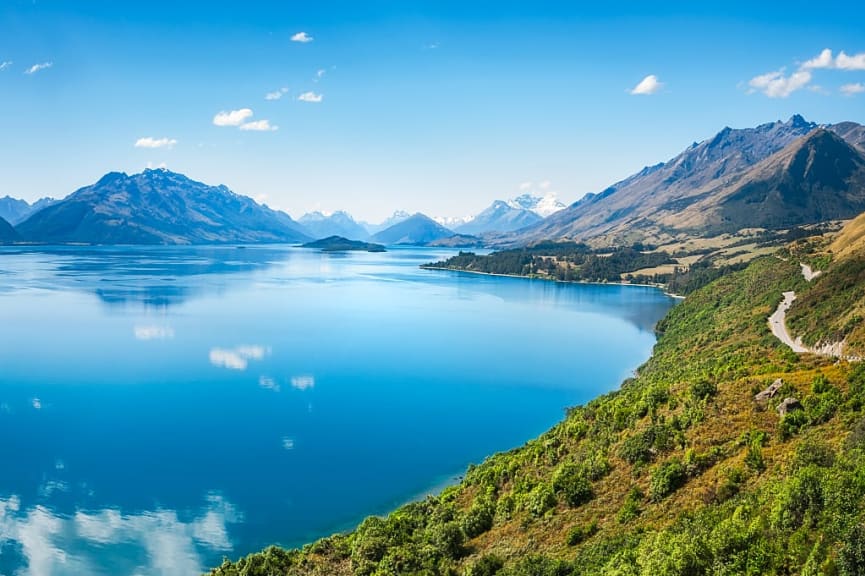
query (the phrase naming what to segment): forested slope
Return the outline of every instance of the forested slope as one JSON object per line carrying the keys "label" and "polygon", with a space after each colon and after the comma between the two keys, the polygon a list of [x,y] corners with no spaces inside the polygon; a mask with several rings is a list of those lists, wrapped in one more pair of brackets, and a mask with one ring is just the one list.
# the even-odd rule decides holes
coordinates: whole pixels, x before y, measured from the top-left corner
{"label": "forested slope", "polygon": [[[321,540],[297,552],[272,548],[213,570],[214,575],[262,574],[531,576],[597,574],[862,574],[865,566],[865,366],[808,355],[798,356],[772,338],[766,320],[786,290],[807,290],[797,262],[768,256],[693,293],[659,324],[660,337],[652,357],[621,389],[569,411],[563,422],[523,447],[495,456],[468,471],[463,482],[423,501],[406,505],[385,518],[368,518],[353,532]],[[780,379],[780,390],[771,398],[756,401],[755,395]],[[797,400],[784,417],[776,409],[786,397]]]}

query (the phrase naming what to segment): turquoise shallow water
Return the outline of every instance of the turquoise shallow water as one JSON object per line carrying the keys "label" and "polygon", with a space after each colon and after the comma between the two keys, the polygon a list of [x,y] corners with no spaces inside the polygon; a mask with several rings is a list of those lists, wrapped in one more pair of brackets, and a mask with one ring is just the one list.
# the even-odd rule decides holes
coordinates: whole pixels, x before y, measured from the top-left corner
{"label": "turquoise shallow water", "polygon": [[365,515],[387,511],[438,486],[491,453],[518,446],[561,419],[564,409],[617,387],[651,352],[654,325],[673,303],[655,288],[564,284],[423,270],[417,265],[450,256],[449,250],[397,249],[381,254],[328,255],[289,247],[159,248],[114,248],[0,249],[0,574],[190,574],[273,543],[293,546],[351,526]]}

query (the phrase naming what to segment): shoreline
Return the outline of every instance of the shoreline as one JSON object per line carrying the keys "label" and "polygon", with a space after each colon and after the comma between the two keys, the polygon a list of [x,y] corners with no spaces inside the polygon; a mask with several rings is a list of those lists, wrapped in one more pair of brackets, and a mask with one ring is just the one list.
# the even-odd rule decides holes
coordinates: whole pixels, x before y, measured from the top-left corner
{"label": "shoreline", "polygon": [[687,297],[681,295],[675,294],[667,290],[664,285],[660,284],[640,283],[632,283],[620,281],[616,282],[605,282],[578,280],[561,280],[554,278],[538,276],[531,276],[514,274],[494,273],[443,267],[423,265],[420,265],[420,269],[455,272],[487,276],[527,279],[530,280],[540,280],[550,282],[565,284],[600,285],[620,286],[643,287],[654,288],[660,290],[666,295],[678,300],[683,300]]}

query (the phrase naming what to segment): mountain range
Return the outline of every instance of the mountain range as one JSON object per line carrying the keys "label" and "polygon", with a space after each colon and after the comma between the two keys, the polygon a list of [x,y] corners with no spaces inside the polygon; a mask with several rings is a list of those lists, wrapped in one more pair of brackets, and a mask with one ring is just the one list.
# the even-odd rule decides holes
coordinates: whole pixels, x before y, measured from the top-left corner
{"label": "mountain range", "polygon": [[852,121],[820,126],[795,115],[785,122],[778,121],[744,129],[725,128],[713,137],[694,144],[669,161],[650,166],[596,194],[589,194],[564,209],[554,196],[538,197],[526,194],[508,201],[499,200],[470,220],[451,229],[422,214],[398,212],[378,226],[358,222],[345,212],[305,214],[299,221],[221,186],[210,186],[163,169],[145,171],[139,174],[110,173],[59,201],[44,199],[32,204],[7,197],[0,200],[1,216],[16,229],[4,226],[0,242],[76,243],[199,244],[207,243],[300,242],[332,236],[390,244],[430,244],[477,245],[479,235],[489,245],[524,245],[541,241],[566,239],[587,241],[596,246],[627,245],[640,241],[658,245],[696,237],[711,237],[744,229],[779,229],[853,217],[865,209],[865,127]]}
{"label": "mountain range", "polygon": [[347,212],[339,211],[326,215],[319,211],[304,214],[298,221],[307,235],[313,238],[325,238],[333,236],[337,236],[353,240],[365,240],[371,235],[365,227],[354,220]]}
{"label": "mountain range", "polygon": [[310,239],[299,225],[287,215],[260,205],[251,199],[234,193],[224,186],[209,186],[163,168],[129,176],[124,173],[108,173],[95,184],[80,189],[64,199],[37,212],[16,227],[18,234],[26,241],[49,243],[156,244],[185,244],[255,242],[298,242]]}
{"label": "mountain range", "polygon": [[497,199],[493,204],[466,223],[455,228],[456,232],[464,234],[482,234],[492,232],[509,232],[526,227],[541,221],[543,218],[531,210],[517,206]]}
{"label": "mountain range", "polygon": [[775,229],[836,219],[852,218],[865,209],[865,174],[862,169],[865,151],[860,148],[865,127],[851,122],[821,127],[796,115],[786,122],[775,122],[745,129],[725,128],[712,138],[694,144],[670,161],[651,166],[597,194],[589,194],[569,207],[530,227],[508,237],[507,242],[514,244],[530,243],[546,239],[590,240],[599,245],[629,244],[635,241],[662,243],[689,236],[710,236],[752,227]]}
{"label": "mountain range", "polygon": [[26,219],[31,215],[48,206],[58,201],[52,198],[42,198],[31,204],[24,200],[13,198],[8,195],[0,199],[0,217],[13,226],[18,224]]}

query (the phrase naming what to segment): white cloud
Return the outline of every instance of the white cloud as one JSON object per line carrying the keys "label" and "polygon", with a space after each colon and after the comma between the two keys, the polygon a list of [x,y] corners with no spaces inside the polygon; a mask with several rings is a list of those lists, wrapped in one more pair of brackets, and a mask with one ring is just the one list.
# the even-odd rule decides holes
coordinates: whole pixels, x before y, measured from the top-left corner
{"label": "white cloud", "polygon": [[832,49],[825,49],[816,57],[803,63],[800,67],[800,69],[820,69],[833,67],[834,63],[832,53]]}
{"label": "white cloud", "polygon": [[785,98],[794,92],[807,86],[812,78],[811,72],[807,70],[800,70],[788,76],[785,75],[783,69],[778,71],[772,72],[755,77],[750,80],[748,84],[751,88],[751,92],[758,91],[771,98]]}
{"label": "white cloud", "polygon": [[0,62],[0,71],[3,71],[7,69],[12,66],[13,62],[11,61],[4,61]]}
{"label": "white cloud", "polygon": [[849,71],[865,70],[865,52],[859,54],[851,55],[846,54],[842,49],[834,59],[832,49],[826,48],[816,57],[803,63],[800,67],[800,70],[817,69],[837,69]]}
{"label": "white cloud", "polygon": [[527,191],[532,189],[533,187],[533,182],[529,181],[525,181],[527,182],[522,182],[519,186],[519,190],[523,191]]}
{"label": "white cloud", "polygon": [[846,96],[851,96],[865,92],[865,84],[861,83],[852,83],[840,86],[840,92]]}
{"label": "white cloud", "polygon": [[283,437],[282,440],[282,445],[285,450],[293,450],[295,446],[295,440],[289,437]]}
{"label": "white cloud", "polygon": [[211,364],[218,367],[222,367],[234,370],[245,370],[248,366],[250,360],[261,361],[265,356],[270,354],[270,349],[262,346],[242,346],[232,349],[214,348],[210,350],[209,357]]}
{"label": "white cloud", "polygon": [[303,391],[314,388],[315,384],[314,377],[310,376],[299,376],[291,378],[291,386],[295,389]]}
{"label": "white cloud", "polygon": [[300,101],[314,103],[318,103],[322,102],[323,98],[323,94],[317,94],[311,90],[300,95],[296,98]]}
{"label": "white cloud", "polygon": [[223,127],[226,126],[240,126],[253,116],[253,111],[249,107],[231,111],[221,111],[214,116],[213,121],[214,125]]}
{"label": "white cloud", "polygon": [[[809,85],[813,78],[811,71],[819,69],[832,69],[850,71],[865,70],[865,53],[850,55],[841,50],[835,58],[831,49],[827,48],[821,51],[819,55],[802,63],[796,71],[787,76],[783,68],[779,70],[754,77],[748,83],[750,88],[749,93],[758,91],[772,98],[785,98],[794,92],[806,87],[811,91],[823,94],[827,93],[822,87]],[[858,92],[856,88],[858,84],[847,84],[841,87],[841,93],[849,96]]]}
{"label": "white cloud", "polygon": [[305,32],[302,31],[295,34],[291,37],[291,42],[306,43],[313,42],[314,38]]}
{"label": "white cloud", "polygon": [[147,148],[151,149],[160,148],[166,148],[171,149],[177,144],[177,140],[165,137],[161,138],[145,137],[137,139],[134,145],[137,148]]}
{"label": "white cloud", "polygon": [[289,90],[286,86],[279,89],[272,92],[270,92],[265,95],[265,100],[272,101],[278,100],[282,98]]}
{"label": "white cloud", "polygon": [[42,403],[40,399],[38,398],[33,398],[31,402],[33,408],[37,410],[41,410],[42,408]]}
{"label": "white cloud", "polygon": [[865,70],[865,52],[850,56],[843,51],[841,51],[836,58],[836,68],[849,71],[860,70]]}
{"label": "white cloud", "polygon": [[147,341],[150,340],[162,340],[174,338],[174,330],[170,326],[148,325],[140,325],[134,327],[134,335],[137,340]]}
{"label": "white cloud", "polygon": [[265,119],[244,123],[238,128],[243,131],[274,131],[278,130],[278,126],[271,125],[269,120]]}
{"label": "white cloud", "polygon": [[635,95],[651,95],[657,93],[662,88],[664,84],[660,82],[657,76],[651,73],[638,83],[634,88],[630,90],[630,94]]}
{"label": "white cloud", "polygon": [[47,62],[39,63],[33,65],[24,72],[26,74],[31,75],[43,70],[53,67],[53,62]]}
{"label": "white cloud", "polygon": [[316,72],[315,77],[312,81],[317,82],[325,76],[327,72],[326,69],[318,69]]}

